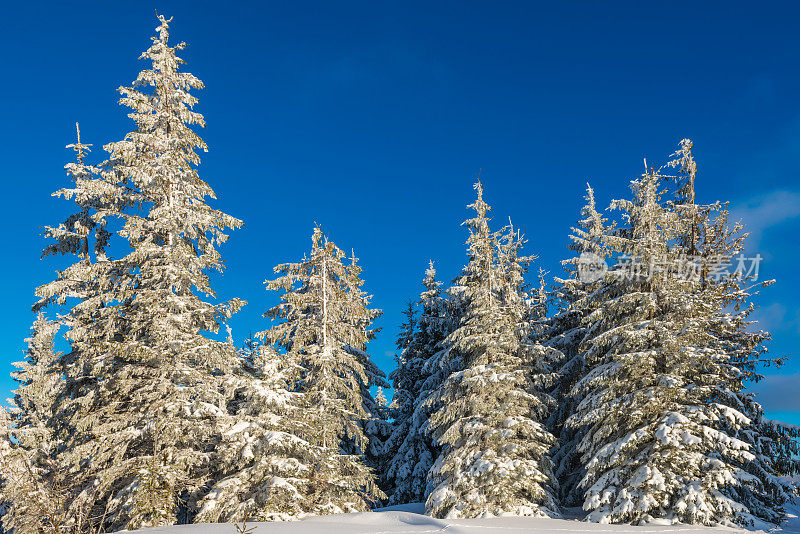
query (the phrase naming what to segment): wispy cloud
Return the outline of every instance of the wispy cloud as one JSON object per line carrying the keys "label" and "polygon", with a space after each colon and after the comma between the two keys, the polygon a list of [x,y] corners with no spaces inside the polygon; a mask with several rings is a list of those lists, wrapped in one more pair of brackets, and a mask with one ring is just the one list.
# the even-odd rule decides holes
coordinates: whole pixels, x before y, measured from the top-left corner
{"label": "wispy cloud", "polygon": [[800,373],[777,375],[767,375],[764,380],[753,386],[751,389],[757,393],[757,398],[766,411],[771,412],[783,411],[796,412],[800,412]]}
{"label": "wispy cloud", "polygon": [[779,302],[775,302],[758,309],[754,313],[753,318],[758,321],[757,329],[761,330],[765,330],[773,333],[778,332],[790,332],[794,334],[800,334],[800,310],[797,309],[793,310],[788,309],[787,306]]}
{"label": "wispy cloud", "polygon": [[731,216],[731,220],[741,220],[745,225],[745,230],[751,234],[748,243],[749,250],[756,250],[760,248],[762,238],[766,230],[770,228],[800,217],[800,192],[784,190],[778,190],[734,204]]}

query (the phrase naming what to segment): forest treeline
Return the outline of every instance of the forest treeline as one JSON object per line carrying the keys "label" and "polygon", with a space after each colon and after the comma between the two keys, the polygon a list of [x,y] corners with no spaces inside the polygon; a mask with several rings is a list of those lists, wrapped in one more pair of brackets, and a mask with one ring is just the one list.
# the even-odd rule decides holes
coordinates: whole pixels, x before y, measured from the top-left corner
{"label": "forest treeline", "polygon": [[[3,529],[16,534],[90,533],[183,523],[275,520],[366,510],[385,504],[424,502],[427,514],[447,518],[525,515],[558,517],[564,508],[581,506],[588,521],[644,523],[655,521],[755,526],[780,522],[797,490],[785,477],[798,472],[798,428],[768,419],[747,386],[760,379],[759,368],[782,362],[765,351],[769,334],[754,327],[752,295],[770,283],[758,281],[758,259],[744,256],[746,234],[741,224],[730,221],[726,202],[698,203],[694,195],[698,171],[691,141],[684,139],[662,167],[648,166],[631,184],[630,198],[613,201],[608,210],[598,209],[590,186],[570,237],[563,275],[550,281],[541,269],[535,282],[524,234],[510,223],[495,227],[479,180],[469,210],[465,267],[451,283],[439,281],[433,261],[423,275],[421,295],[409,302],[397,344],[396,368],[386,377],[366,351],[379,310],[372,309],[355,253],[348,256],[316,226],[308,252],[297,261],[276,266],[266,288],[280,295],[279,303],[264,313],[269,326],[238,347],[217,337],[245,301],[215,302],[208,272],[223,269],[219,247],[242,222],[208,205],[215,192],[199,175],[203,116],[194,110],[200,79],[181,70],[180,45],[169,45],[169,20],[160,16],[156,35],[142,57],[150,63],[130,86],[118,89],[135,127],[122,140],[105,144],[106,159],[90,164],[90,146],[77,137],[67,172],[71,181],[54,194],[75,206],[71,216],[47,229],[44,256],[63,256],[73,262],[36,290],[35,317],[25,359],[11,375],[18,384],[10,407],[0,413],[0,494]],[[390,404],[382,393],[389,386],[395,391]]]}

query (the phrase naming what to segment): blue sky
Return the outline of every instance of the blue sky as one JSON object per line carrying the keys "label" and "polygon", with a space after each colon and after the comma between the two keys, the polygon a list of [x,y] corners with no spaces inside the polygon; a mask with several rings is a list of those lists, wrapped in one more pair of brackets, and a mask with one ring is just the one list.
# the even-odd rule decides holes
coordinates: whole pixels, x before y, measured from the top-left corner
{"label": "blue sky", "polygon": [[[662,162],[684,136],[693,138],[700,171],[697,187],[699,201],[727,200],[755,234],[750,248],[765,257],[760,274],[778,281],[759,296],[759,319],[773,334],[771,353],[791,356],[784,369],[766,369],[767,379],[756,387],[769,414],[800,425],[800,282],[797,278],[800,238],[800,43],[795,35],[800,3],[690,2],[454,2],[172,2],[127,3],[15,2],[5,7],[1,41],[5,52],[0,93],[4,117],[0,138],[4,190],[0,199],[7,241],[0,276],[5,281],[0,332],[0,367],[20,359],[30,324],[34,287],[50,279],[59,261],[40,260],[42,226],[59,222],[73,207],[48,195],[68,183],[63,168],[77,120],[99,159],[101,144],[120,139],[133,125],[117,102],[116,87],[131,82],[143,65],[138,60],[156,26],[154,10],[173,17],[172,37],[189,42],[187,68],[207,84],[197,95],[209,126],[202,132],[209,145],[200,171],[217,191],[215,206],[246,221],[222,249],[228,271],[216,281],[220,298],[243,297],[250,303],[231,323],[237,340],[268,325],[260,315],[276,299],[261,284],[277,263],[298,259],[309,246],[313,222],[318,221],[342,249],[355,248],[376,306],[385,310],[378,339],[369,347],[377,362],[388,371],[403,303],[416,294],[428,259],[435,259],[443,280],[452,278],[464,262],[464,219],[478,168],[498,225],[509,216],[527,231],[529,251],[541,256],[539,264],[557,275],[587,180],[591,181],[601,205],[627,194],[627,183],[642,170],[642,158]],[[0,375],[0,399],[8,396],[13,385],[4,370]]]}

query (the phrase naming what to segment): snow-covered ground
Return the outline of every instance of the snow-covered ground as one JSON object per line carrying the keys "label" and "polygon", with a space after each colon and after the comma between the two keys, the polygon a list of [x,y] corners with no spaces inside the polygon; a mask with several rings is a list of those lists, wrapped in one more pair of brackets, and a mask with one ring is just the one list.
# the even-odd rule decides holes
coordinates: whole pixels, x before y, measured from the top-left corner
{"label": "snow-covered ground", "polygon": [[[687,525],[652,526],[606,525],[582,522],[572,519],[553,519],[510,517],[483,519],[441,520],[422,515],[422,505],[407,505],[387,508],[372,512],[313,517],[291,522],[248,523],[247,527],[254,527],[252,534],[474,534],[558,534],[570,532],[582,533],[649,534],[702,532],[707,533],[732,534],[738,532],[754,532],[745,530],[720,527],[702,527]],[[142,530],[141,533],[154,534],[239,534],[233,524],[195,524]],[[800,506],[793,506],[789,520],[779,529],[773,530],[775,534],[800,534]]]}

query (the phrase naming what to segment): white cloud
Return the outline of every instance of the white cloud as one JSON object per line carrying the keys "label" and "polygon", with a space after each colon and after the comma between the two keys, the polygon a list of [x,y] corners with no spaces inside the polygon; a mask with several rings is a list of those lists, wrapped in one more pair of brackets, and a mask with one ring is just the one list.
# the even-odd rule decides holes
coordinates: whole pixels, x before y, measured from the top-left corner
{"label": "white cloud", "polygon": [[786,323],[787,310],[786,306],[777,302],[775,302],[767,306],[757,309],[752,318],[758,321],[754,328],[757,330],[765,330],[770,332],[781,329]]}
{"label": "white cloud", "polygon": [[754,385],[750,388],[757,393],[757,399],[767,412],[772,412],[781,411],[800,412],[800,373],[792,373],[794,374],[776,375],[768,375],[761,381]]}
{"label": "white cloud", "polygon": [[792,191],[778,190],[734,204],[730,219],[734,221],[741,220],[745,225],[745,231],[750,233],[747,246],[749,250],[754,251],[759,250],[765,230],[796,218],[800,217],[800,193]]}
{"label": "white cloud", "polygon": [[778,302],[773,303],[756,310],[753,316],[758,322],[757,328],[772,332],[783,332],[800,333],[800,309],[790,310],[785,304]]}

